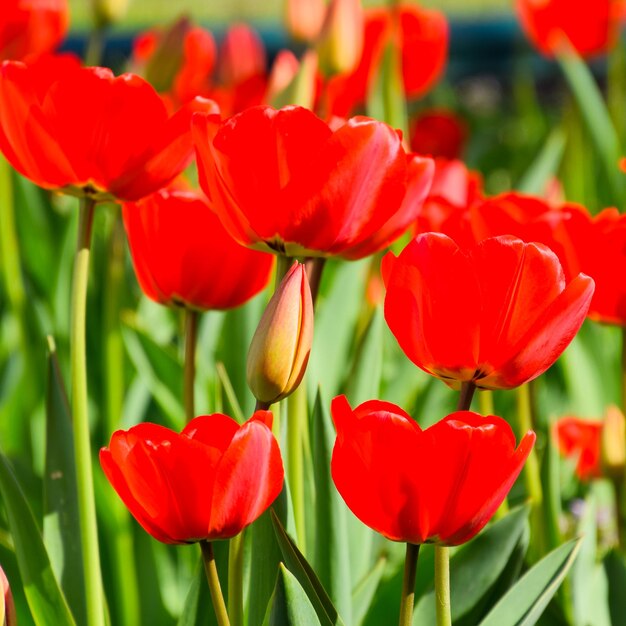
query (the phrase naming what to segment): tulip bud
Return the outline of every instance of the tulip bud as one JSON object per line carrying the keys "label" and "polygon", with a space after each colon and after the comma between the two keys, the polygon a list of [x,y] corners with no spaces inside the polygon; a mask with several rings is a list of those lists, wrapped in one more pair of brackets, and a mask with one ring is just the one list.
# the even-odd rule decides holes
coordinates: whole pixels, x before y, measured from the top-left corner
{"label": "tulip bud", "polygon": [[601,456],[604,469],[607,475],[622,478],[624,471],[624,467],[626,459],[626,420],[623,414],[617,406],[611,405],[607,409],[602,430],[601,441]]}
{"label": "tulip bud", "polygon": [[15,607],[12,594],[8,580],[1,566],[0,569],[0,624],[3,626],[15,626],[17,622]]}
{"label": "tulip bud", "polygon": [[235,24],[228,29],[220,46],[219,63],[218,71],[221,83],[225,85],[237,85],[255,76],[264,75],[266,70],[266,54],[264,44],[257,32],[247,24]]}
{"label": "tulip bud", "polygon": [[93,0],[93,9],[96,22],[100,27],[107,27],[120,21],[126,13],[128,4],[128,0]]}
{"label": "tulip bud", "polygon": [[361,58],[364,42],[364,15],[360,0],[331,0],[324,24],[319,45],[320,64],[326,74],[331,75],[350,72],[355,69]]}
{"label": "tulip bud", "polygon": [[286,6],[287,10],[286,19],[286,29],[295,40],[311,43],[315,41],[321,32],[326,13],[326,6],[324,0],[287,0]]}
{"label": "tulip bud", "polygon": [[304,265],[296,262],[287,273],[269,302],[250,345],[247,362],[247,377],[248,385],[259,402],[269,405],[291,394],[298,386],[305,372],[311,347],[313,334],[313,309],[311,293]]}

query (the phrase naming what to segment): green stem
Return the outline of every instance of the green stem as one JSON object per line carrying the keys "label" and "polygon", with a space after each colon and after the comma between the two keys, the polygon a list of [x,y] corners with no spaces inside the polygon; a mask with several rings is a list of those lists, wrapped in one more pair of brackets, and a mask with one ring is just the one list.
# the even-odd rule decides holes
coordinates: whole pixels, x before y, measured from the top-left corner
{"label": "green stem", "polygon": [[228,589],[228,612],[232,619],[232,626],[244,626],[244,603],[243,590],[244,568],[244,531],[229,540]]}
{"label": "green stem", "polygon": [[420,545],[407,543],[402,591],[400,610],[399,626],[411,626],[413,615],[415,587],[416,571]]}
{"label": "green stem", "polygon": [[283,255],[277,255],[276,258],[275,281],[275,285],[274,289],[277,290],[282,280],[292,266],[294,259],[290,257]]}
{"label": "green stem", "polygon": [[[119,427],[124,401],[124,351],[120,329],[121,293],[124,275],[124,254],[125,236],[120,211],[116,210],[112,229],[110,233],[108,249],[104,313],[104,346],[106,381],[105,440]],[[109,535],[113,541],[112,559],[115,572],[113,576],[119,623],[131,624],[140,622],[139,597],[135,561],[128,556],[134,554],[134,543],[130,518],[128,511],[121,501],[117,498],[108,505],[114,507],[114,528]]]}
{"label": "green stem", "polygon": [[230,623],[219,580],[213,550],[212,543],[208,541],[201,541],[200,543],[205,571],[214,609],[218,624],[218,626],[230,626]]}
{"label": "green stem", "polygon": [[[531,527],[535,541],[534,557],[539,557],[545,553],[546,531],[542,512],[543,492],[539,462],[535,447],[533,447],[523,468],[523,475],[527,493],[532,505],[531,518]],[[520,440],[529,430],[533,430],[533,422],[530,384],[524,384],[516,389],[519,436]]]}
{"label": "green stem", "polygon": [[302,381],[298,388],[287,398],[287,477],[294,510],[294,518],[298,541],[298,545],[303,554],[306,554],[306,509],[305,505],[303,449],[304,432],[307,424],[307,403],[306,388]]}
{"label": "green stem", "polygon": [[85,52],[85,66],[96,66],[101,65],[104,51],[105,37],[106,28],[101,25],[95,25],[92,29],[87,44],[87,48]]}
{"label": "green stem", "polygon": [[435,545],[435,588],[436,610],[436,626],[451,626],[452,622],[451,617],[450,588],[449,563],[449,548],[444,546]]}
{"label": "green stem", "polygon": [[326,258],[322,257],[313,257],[306,259],[305,264],[308,282],[310,287],[313,305],[315,308],[315,306],[319,292],[323,271],[326,263]]}
{"label": "green stem", "polygon": [[493,392],[490,390],[481,390],[478,395],[479,407],[480,413],[485,416],[495,414],[494,402],[493,397]]}
{"label": "green stem", "polygon": [[476,387],[474,383],[470,381],[471,382],[463,382],[461,386],[460,394],[457,406],[457,411],[469,411],[470,409],[473,396],[476,390]]}
{"label": "green stem", "polygon": [[78,507],[83,552],[88,622],[91,626],[104,626],[104,602],[101,575],[92,468],[92,462],[88,410],[86,347],[86,312],[91,236],[95,203],[90,197],[84,197],[81,201],[78,230],[77,246],[72,284],[71,312],[70,351],[71,385],[71,402],[73,418],[74,444],[77,475]]}
{"label": "green stem", "polygon": [[185,343],[184,366],[184,406],[187,423],[195,417],[195,406],[194,391],[196,364],[196,350],[199,313],[193,309],[185,308]]}

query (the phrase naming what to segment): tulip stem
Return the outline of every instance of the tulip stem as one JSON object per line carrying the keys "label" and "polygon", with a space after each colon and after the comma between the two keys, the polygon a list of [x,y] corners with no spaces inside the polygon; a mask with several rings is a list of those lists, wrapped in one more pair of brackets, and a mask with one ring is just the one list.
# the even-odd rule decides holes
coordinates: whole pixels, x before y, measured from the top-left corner
{"label": "tulip stem", "polygon": [[274,291],[277,290],[282,280],[289,270],[295,259],[284,255],[280,254],[276,258],[275,281]]}
{"label": "tulip stem", "polygon": [[230,626],[230,623],[220,584],[216,566],[212,543],[208,541],[201,541],[200,543],[205,571],[213,605],[217,620],[219,626]]}
{"label": "tulip stem", "polygon": [[83,556],[88,624],[92,626],[104,626],[104,607],[93,480],[88,408],[86,348],[86,313],[91,237],[95,205],[95,201],[87,196],[81,200],[79,216],[77,246],[72,283],[70,347],[71,385],[71,402],[73,417],[74,446],[77,478],[78,506]]}
{"label": "tulip stem", "polygon": [[322,257],[311,257],[306,259],[305,265],[310,288],[313,305],[315,307],[322,276],[326,262],[326,258]]}
{"label": "tulip stem", "polygon": [[304,485],[304,469],[303,458],[304,450],[303,445],[304,431],[307,421],[307,405],[306,388],[303,384],[304,380],[287,399],[287,471],[289,487],[294,511],[294,518],[299,548],[303,554],[306,554],[306,519]]}
{"label": "tulip stem", "polygon": [[187,422],[191,421],[195,416],[195,409],[194,390],[196,367],[196,351],[199,315],[197,311],[185,307],[185,342],[184,365],[184,402],[185,414]]}
{"label": "tulip stem", "polygon": [[[527,494],[531,501],[532,508],[531,515],[531,529],[535,540],[534,544],[536,550],[535,557],[539,557],[545,553],[545,540],[546,536],[544,520],[542,513],[543,490],[541,480],[539,462],[535,447],[533,447],[523,468],[523,473]],[[521,439],[529,430],[533,430],[533,425],[531,395],[529,384],[523,384],[516,389],[519,433]]]}
{"label": "tulip stem", "polygon": [[244,599],[243,594],[244,562],[244,531],[229,540],[229,545],[228,586],[228,612],[232,619],[232,626],[244,626]]}
{"label": "tulip stem", "polygon": [[415,586],[416,572],[420,546],[412,543],[407,543],[403,582],[400,609],[400,613],[399,626],[411,626],[413,614]]}
{"label": "tulip stem", "polygon": [[451,626],[450,578],[449,567],[449,548],[445,546],[435,545],[435,583],[436,605],[436,626]]}
{"label": "tulip stem", "polygon": [[472,403],[473,396],[476,390],[475,384],[471,381],[467,382],[463,382],[461,386],[460,394],[457,406],[457,411],[469,411]]}

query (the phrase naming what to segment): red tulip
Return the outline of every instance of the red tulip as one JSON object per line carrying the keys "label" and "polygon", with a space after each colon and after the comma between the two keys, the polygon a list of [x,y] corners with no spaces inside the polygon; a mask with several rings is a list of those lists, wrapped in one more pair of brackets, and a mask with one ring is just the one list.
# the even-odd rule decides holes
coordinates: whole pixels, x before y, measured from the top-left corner
{"label": "red tulip", "polygon": [[421,154],[425,154],[435,157],[442,157],[446,159],[458,159],[462,153],[467,137],[468,130],[463,120],[451,112],[444,110],[433,110],[424,112],[415,118],[411,127],[410,143],[412,151]]}
{"label": "red tulip", "polygon": [[229,236],[201,194],[191,191],[163,189],[136,203],[125,203],[123,207],[124,223],[137,277],[145,294],[155,301],[170,305],[180,305],[194,309],[227,309],[239,306],[265,288],[269,280],[273,262],[273,256],[242,247]]}
{"label": "red tulip", "polygon": [[482,178],[478,172],[470,171],[461,160],[435,159],[435,173],[433,184],[415,224],[415,230],[417,234],[424,232],[439,232],[447,235],[455,240],[459,245],[468,246],[476,242],[470,223],[471,208],[483,199]]}
{"label": "red tulip", "polygon": [[271,504],[281,491],[284,473],[278,444],[271,432],[272,413],[259,410],[242,426],[222,413],[196,417],[179,434],[159,425],[143,423],[124,431],[116,431],[112,436],[109,447],[100,450],[100,463],[110,483],[133,515],[146,531],[160,541],[171,544],[230,538],[257,519]]}
{"label": "red tulip", "polygon": [[167,184],[189,164],[193,156],[189,127],[190,116],[194,110],[215,111],[215,103],[198,99],[169,118],[164,105],[152,86],[137,76],[127,73],[116,78],[107,68],[70,68],[67,63],[61,72],[58,61],[52,62],[46,59],[34,65],[8,61],[0,65],[0,149],[12,165],[22,174],[40,186],[75,195],[91,195],[95,200],[112,199],[137,200]]}
{"label": "red tulip", "polygon": [[388,8],[377,8],[366,11],[363,52],[359,65],[353,72],[339,75],[331,79],[327,85],[328,113],[342,117],[348,117],[356,107],[364,104],[379,70],[386,46],[395,45],[400,52],[404,90],[409,99],[420,97],[430,90],[442,74],[447,60],[449,33],[448,25],[445,15],[438,11],[425,9],[413,4],[401,4]]}
{"label": "red tulip", "polygon": [[622,3],[618,0],[596,0],[592,2],[588,0],[516,0],[516,6],[522,27],[531,41],[544,55],[551,56],[560,50],[566,49],[569,42],[581,56],[588,57],[605,53],[616,43],[619,32]]}
{"label": "red tulip", "polygon": [[2,12],[0,16],[0,61],[7,59],[21,60],[30,55],[37,55],[53,51],[65,36],[69,25],[69,9],[67,0],[2,0]]}
{"label": "red tulip", "polygon": [[601,455],[601,441],[603,422],[586,420],[571,416],[567,416],[555,421],[554,432],[562,456],[574,458],[576,462],[576,474],[580,480],[584,481],[602,476]]}
{"label": "red tulip", "polygon": [[264,76],[266,72],[266,54],[264,45],[256,30],[245,24],[239,23],[230,26],[225,35],[220,47],[219,66],[218,70],[222,84],[232,85],[239,84],[256,76]]}
{"label": "red tulip", "polygon": [[201,185],[226,228],[235,239],[244,245],[291,255],[338,256],[360,258],[385,247],[413,222],[431,184],[433,165],[431,160],[404,152],[398,133],[385,124],[365,118],[353,118],[335,131],[311,112],[299,107],[287,107],[278,111],[266,106],[252,108],[222,123],[214,116],[196,114],[192,122]]}
{"label": "red tulip", "polygon": [[567,284],[557,256],[543,244],[525,244],[512,236],[489,238],[470,248],[462,249],[448,236],[427,232],[413,240],[397,258],[389,252],[383,260],[383,275],[386,287],[385,318],[405,354],[424,371],[440,378],[456,389],[464,382],[471,382],[481,389],[510,389],[533,379],[550,367],[565,349],[582,325],[593,294],[593,279],[581,274]]}
{"label": "red tulip", "polygon": [[514,433],[505,420],[495,416],[484,417],[469,411],[455,412],[424,431],[406,412],[393,404],[376,400],[365,402],[353,410],[343,395],[332,401],[332,414],[338,433],[332,457],[331,470],[335,485],[348,506],[363,523],[392,540],[419,544],[428,542],[443,545],[458,545],[471,539],[484,527],[506,496],[518,476],[535,440],[535,434],[529,430],[516,450]]}
{"label": "red tulip", "polygon": [[542,199],[511,193],[496,197],[476,206],[472,210],[471,221],[474,234],[479,239],[501,234],[512,234],[526,241],[538,241],[550,247],[560,259],[567,280],[571,280],[581,271],[595,280],[595,292],[587,315],[596,321],[622,325],[626,325],[626,281],[616,280],[616,276],[626,275],[626,217],[613,208],[605,210],[595,216],[591,216],[585,207],[569,203],[555,208]]}

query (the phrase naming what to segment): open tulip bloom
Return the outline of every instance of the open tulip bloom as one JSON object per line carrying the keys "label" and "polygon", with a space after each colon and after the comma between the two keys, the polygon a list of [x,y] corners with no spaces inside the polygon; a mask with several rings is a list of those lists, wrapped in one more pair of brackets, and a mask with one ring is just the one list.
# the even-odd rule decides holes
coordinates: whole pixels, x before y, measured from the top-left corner
{"label": "open tulip bloom", "polygon": [[582,273],[567,283],[558,256],[544,245],[524,242],[509,235],[487,239],[472,247],[463,249],[447,236],[435,233],[424,233],[411,242],[397,258],[390,252],[383,259],[383,276],[387,291],[385,302],[385,319],[406,355],[419,367],[457,389],[465,382],[484,389],[510,389],[536,378],[550,367],[570,343],[585,319],[594,291],[594,281]]}
{"label": "open tulip bloom", "polygon": [[344,395],[332,401],[332,414],[338,433],[332,457],[332,476],[336,487],[350,509],[363,523],[392,540],[416,544],[435,543],[446,546],[458,545],[470,540],[483,528],[503,501],[519,474],[534,444],[535,434],[531,431],[526,433],[517,449],[512,429],[504,419],[494,416],[483,417],[470,411],[455,412],[424,431],[403,409],[391,403],[373,400],[352,409]]}
{"label": "open tulip bloom", "polygon": [[353,118],[335,130],[307,109],[291,106],[278,110],[265,106],[251,108],[223,122],[216,115],[194,114],[192,125],[201,185],[227,230],[241,244],[290,256],[340,256],[350,259],[362,258],[383,249],[403,233],[415,219],[431,185],[434,168],[432,159],[405,153],[398,132],[381,122],[362,117]]}
{"label": "open tulip bloom", "polygon": [[43,58],[31,65],[6,60],[0,67],[0,150],[15,169],[41,187],[80,196],[87,195],[96,200],[137,200],[165,186],[191,162],[193,155],[189,126],[191,114],[195,111],[218,111],[214,102],[197,98],[170,117],[164,104],[152,86],[138,76],[126,73],[116,78],[109,68],[82,68],[70,59]]}
{"label": "open tulip bloom", "polygon": [[258,410],[243,426],[224,414],[207,415],[194,418],[179,434],[156,424],[142,423],[126,431],[115,431],[108,448],[101,449],[100,461],[105,474],[129,510],[146,531],[161,542],[176,544],[233,537],[259,517],[274,501],[282,489],[284,472],[279,447],[271,431],[272,413]]}

